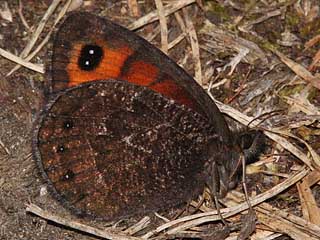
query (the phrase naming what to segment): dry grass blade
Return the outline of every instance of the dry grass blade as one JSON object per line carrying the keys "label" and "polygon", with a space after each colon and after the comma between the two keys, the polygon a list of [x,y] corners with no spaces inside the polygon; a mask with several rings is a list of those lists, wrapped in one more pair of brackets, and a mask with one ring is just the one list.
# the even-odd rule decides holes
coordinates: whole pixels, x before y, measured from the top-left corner
{"label": "dry grass blade", "polygon": [[288,235],[294,239],[319,239],[320,235],[319,227],[316,225],[306,221],[303,219],[295,216],[284,211],[283,210],[271,207],[268,203],[264,203],[260,206],[256,207],[257,215],[260,222],[271,228],[276,232],[280,232],[284,233]]}
{"label": "dry grass blade", "polygon": [[312,163],[315,168],[320,169],[320,157],[318,153],[305,141],[300,138],[295,137],[297,138],[295,139],[297,139],[305,145],[310,153],[311,156],[313,161]]}
{"label": "dry grass blade", "polygon": [[281,14],[281,10],[275,10],[271,12],[269,12],[265,14],[261,17],[252,21],[249,22],[242,26],[239,26],[239,30],[240,29],[243,31],[247,31],[245,32],[249,31],[250,28],[254,25],[260,23],[269,19],[270,18],[277,16]]}
{"label": "dry grass blade", "polygon": [[[320,227],[299,217],[293,215],[284,210],[279,209],[272,206],[266,203],[262,203],[254,208],[256,211],[258,219],[260,222],[274,230],[275,232],[279,232],[284,233],[296,239],[310,239],[308,238],[301,238],[307,236],[312,238],[313,240],[315,236],[320,236]],[[243,194],[234,191],[227,196],[227,201],[223,201],[227,206],[231,206],[238,205],[244,198]],[[314,174],[312,172],[303,179],[307,179],[310,174]],[[275,221],[278,224],[274,224]]]}
{"label": "dry grass blade", "polygon": [[146,228],[150,223],[151,222],[150,217],[146,217],[148,216],[145,217],[135,224],[124,231],[123,231],[125,234],[132,235]]}
{"label": "dry grass blade", "polygon": [[[191,215],[175,220],[169,222],[164,224],[149,232],[142,237],[144,239],[150,238],[150,237],[163,231],[169,229],[166,234],[175,234],[182,231],[201,224],[214,221],[218,221],[221,219],[218,215],[216,210],[209,212]],[[297,173],[291,176],[287,179],[281,183],[269,190],[255,197],[248,199],[253,207],[273,197],[287,189],[291,186],[295,184],[308,174],[308,170],[304,168]],[[248,205],[246,201],[236,206],[220,210],[224,218],[227,218],[248,209]],[[180,224],[178,227],[173,227],[177,225]]]}
{"label": "dry grass blade", "polygon": [[[30,61],[33,57],[37,55],[38,53],[45,45],[49,40],[54,29],[54,28],[56,25],[66,13],[69,8],[69,7],[72,2],[72,0],[68,0],[64,6],[61,10],[56,18],[54,23],[50,31],[42,41],[33,52],[30,53],[25,59],[26,61]],[[6,75],[9,76],[16,71],[21,67],[21,65],[17,65]]]}
{"label": "dry grass blade", "polygon": [[[302,155],[303,153],[299,150],[300,151],[299,155],[295,155],[298,156],[296,157],[301,156],[300,160],[302,160],[306,165],[312,169],[316,168],[319,169],[320,169],[320,157],[318,154],[307,142],[300,138],[292,134],[289,134],[284,131],[280,130],[275,128],[275,129],[265,134],[268,136],[272,139],[273,135],[271,135],[276,133],[279,134],[295,139],[300,142],[304,144],[307,148],[312,158],[308,158],[308,156],[304,156]],[[293,150],[292,152],[293,154],[298,153],[297,150],[298,150],[293,144],[289,143],[287,150],[291,149]],[[285,148],[285,145],[287,145],[286,141],[283,141],[283,138],[281,139],[278,138],[278,141],[277,141],[281,146]]]}
{"label": "dry grass blade", "polygon": [[84,1],[82,0],[71,0],[71,3],[69,4],[67,3],[69,2],[65,3],[69,5],[68,9],[68,11],[74,11],[80,8],[84,3]]}
{"label": "dry grass blade", "polygon": [[0,146],[3,148],[7,155],[10,155],[11,154],[9,150],[1,140],[0,138]]}
{"label": "dry grass blade", "polygon": [[13,17],[12,12],[8,5],[7,1],[3,1],[0,11],[0,17],[5,20],[9,22],[13,22]]}
{"label": "dry grass blade", "polygon": [[280,52],[276,50],[272,51],[279,57],[281,61],[285,63],[290,69],[307,82],[313,84],[311,85],[317,88],[320,89],[320,78],[318,77],[313,76],[308,70],[301,65],[290,59]]}
{"label": "dry grass blade", "polygon": [[21,21],[27,30],[30,31],[31,28],[30,27],[24,17],[23,12],[22,14],[23,9],[23,5],[22,0],[19,0],[19,6],[18,13],[21,20]]}
{"label": "dry grass blade", "polygon": [[92,227],[69,219],[63,218],[57,215],[50,213],[49,212],[44,210],[33,204],[28,204],[30,205],[27,205],[26,211],[32,213],[45,219],[48,220],[52,221],[58,224],[72,228],[92,235],[106,239],[127,240],[138,240],[142,238],[133,237],[126,235],[122,233],[117,233],[113,231],[109,230],[103,230]]}
{"label": "dry grass blade", "polygon": [[200,46],[208,51],[208,50],[213,49],[217,49],[222,52],[233,51],[240,53],[240,51],[244,51],[245,49],[249,50],[245,57],[245,61],[253,65],[258,59],[264,63],[262,64],[268,64],[268,59],[266,55],[259,46],[255,43],[244,38],[239,37],[239,36],[232,32],[219,27],[211,22],[206,20],[204,26],[201,30],[200,33],[210,37],[210,40],[206,40],[206,44]]}
{"label": "dry grass blade", "polygon": [[178,13],[180,12],[175,12],[174,14],[177,21],[182,31],[182,33],[175,39],[171,42],[169,43],[168,48],[169,49],[173,48],[173,47],[179,43],[185,38],[187,34],[186,29],[186,27],[180,14]]}
{"label": "dry grass blade", "polygon": [[[269,130],[264,132],[266,136],[267,136],[274,141],[280,144],[282,147],[290,152],[302,161],[309,167],[313,169],[312,163],[310,158],[305,154],[286,139],[286,138],[282,137],[278,134],[274,133],[274,130]],[[216,103],[221,111],[225,113],[231,117],[244,125],[246,125],[254,119],[250,117],[249,117],[233,108],[227,105],[221,103],[215,100],[211,93],[208,93],[211,97]]]}
{"label": "dry grass blade", "polygon": [[[157,11],[158,10],[155,10],[144,16],[139,19],[128,26],[128,29],[133,30],[135,30],[147,24],[158,20],[159,18]],[[195,2],[197,2],[194,0],[175,0],[177,1],[172,1],[164,7],[164,15],[167,16]]]}
{"label": "dry grass blade", "polygon": [[[257,230],[256,233],[253,234],[250,238],[250,240],[270,240],[277,239],[281,236],[283,235],[280,233],[275,233],[265,230]],[[236,238],[229,237],[231,238],[227,238],[226,240],[233,240]]]}
{"label": "dry grass blade", "polygon": [[307,181],[301,181],[303,182],[297,184],[297,186],[300,198],[302,211],[304,219],[305,219],[315,224],[320,225],[320,210],[317,206],[317,204]]}
{"label": "dry grass blade", "polygon": [[261,205],[257,207],[257,210],[261,212],[262,212],[265,210],[266,210],[271,213],[276,213],[276,215],[280,218],[286,219],[290,222],[297,226],[298,228],[304,230],[302,231],[308,232],[313,235],[320,236],[320,227],[317,225],[307,221],[306,220],[302,218],[289,213],[287,211],[276,208],[266,203],[262,203]]}
{"label": "dry grass blade", "polygon": [[246,56],[249,52],[249,49],[245,48],[241,48],[240,47],[239,52],[236,56],[232,58],[230,62],[226,64],[223,68],[224,71],[225,69],[226,71],[227,67],[230,67],[230,71],[228,73],[229,76],[231,76],[236,68],[236,67]]}
{"label": "dry grass blade", "polygon": [[305,154],[285,138],[279,135],[281,133],[276,133],[269,131],[271,132],[265,132],[266,137],[267,136],[274,141],[278,143],[282,147],[293,154],[294,155],[307,165],[309,168],[313,169],[313,165],[311,159]]}
{"label": "dry grass blade", "polygon": [[198,39],[196,31],[191,20],[189,16],[188,11],[185,7],[183,10],[183,13],[186,24],[186,31],[188,32],[190,39],[193,57],[194,62],[195,74],[195,79],[201,86],[202,84],[202,75],[200,57],[200,53]]}
{"label": "dry grass blade", "polygon": [[161,50],[165,53],[167,54],[168,52],[168,30],[166,18],[164,11],[164,8],[161,0],[155,0],[156,5],[159,18],[161,34]]}
{"label": "dry grass blade", "polygon": [[307,49],[313,46],[317,43],[320,42],[320,34],[319,34],[315,36],[309,40],[305,43],[305,48]]}
{"label": "dry grass blade", "polygon": [[53,13],[57,7],[61,2],[61,0],[53,0],[53,1],[48,9],[41,20],[36,30],[33,34],[30,40],[20,55],[23,59],[24,58],[28,55],[35,44],[40,35],[44,28],[49,18]]}
{"label": "dry grass blade", "polygon": [[168,48],[169,50],[173,48],[178,44],[184,39],[186,35],[185,33],[181,33],[181,34],[168,44]]}
{"label": "dry grass blade", "polygon": [[34,64],[24,60],[25,59],[23,59],[0,48],[0,55],[6,58],[11,61],[15,62],[21,65],[26,67],[27,68],[40,73],[44,73],[44,68],[43,66]]}
{"label": "dry grass blade", "polygon": [[[273,239],[284,234],[294,239],[320,239],[320,211],[317,205],[319,189],[315,184],[320,185],[320,157],[318,152],[320,111],[318,106],[320,83],[319,67],[320,63],[320,37],[318,31],[319,5],[316,0],[252,1],[247,4],[240,1],[163,0],[145,1],[131,0],[113,1],[53,0],[39,5],[20,0],[15,3],[5,0],[5,7],[10,6],[10,11],[17,14],[15,19],[2,19],[3,30],[0,35],[3,45],[0,54],[16,63],[2,64],[3,72],[11,74],[21,67],[25,66],[40,73],[44,72],[44,67],[29,62],[42,63],[33,60],[45,46],[58,21],[70,8],[73,2],[76,9],[82,4],[82,10],[107,17],[120,24],[133,23],[128,27],[133,30],[149,24],[143,32],[151,40],[161,35],[161,47],[165,53],[180,43],[171,55],[186,67],[191,62],[196,79],[201,85],[205,84],[224,103],[232,102],[236,109],[217,103],[223,112],[245,125],[252,126],[264,117],[262,113],[271,112],[270,117],[259,126],[267,126],[265,133],[275,144],[265,146],[270,154],[255,166],[260,175],[251,175],[247,177],[263,187],[263,193],[247,199],[251,202],[246,202],[243,194],[233,191],[224,199],[219,199],[223,204],[226,198],[234,198],[234,202],[221,210],[222,216],[231,222],[229,232],[224,233],[229,240],[238,238]],[[218,227],[221,219],[217,211],[205,206],[204,201],[193,205],[199,214],[192,214],[184,209],[179,219],[154,214],[160,218],[151,222],[149,217],[119,221],[119,226],[105,229],[102,222],[94,222],[43,210],[31,204],[26,209],[41,217],[20,218],[19,212],[25,209],[25,203],[30,198],[45,205],[55,202],[52,208],[58,210],[61,206],[50,195],[44,196],[38,177],[33,174],[34,162],[30,159],[24,160],[24,152],[30,148],[30,131],[34,114],[43,102],[41,87],[36,81],[40,75],[36,73],[29,76],[30,71],[21,71],[13,79],[4,77],[0,85],[0,103],[5,108],[14,101],[12,105],[0,118],[3,125],[0,132],[0,165],[1,170],[0,183],[0,194],[7,206],[0,211],[0,238],[9,239],[19,238],[28,239],[35,237],[58,239],[67,234],[72,238],[81,238],[134,239],[169,239],[187,237],[223,238],[219,234],[205,236],[207,227]],[[21,57],[14,56],[9,49],[19,49],[27,37]],[[301,201],[286,201],[282,195],[291,194],[300,196]],[[243,216],[253,209],[255,214],[244,220]],[[132,220],[141,220],[132,226],[125,225]],[[301,209],[304,217],[292,215]],[[262,116],[251,124],[251,116]],[[280,108],[284,110],[277,115],[271,114]],[[25,232],[17,229],[17,225],[23,225]],[[35,229],[34,221],[43,226]],[[1,222],[1,212],[4,212],[5,220]],[[53,61],[47,55],[43,61]],[[274,187],[273,181],[282,182]],[[15,122],[10,116],[18,116]],[[239,38],[239,30],[244,31]],[[286,53],[278,51],[282,47]],[[63,59],[66,64],[71,60]],[[70,57],[76,61],[71,52]],[[206,50],[200,53],[199,48]],[[69,49],[70,45],[62,45]],[[141,52],[141,56],[149,54]],[[240,220],[243,226],[241,231]]]}
{"label": "dry grass blade", "polygon": [[308,186],[311,186],[319,182],[320,180],[320,176],[319,171],[312,171],[312,172],[308,174],[308,176],[304,179],[308,184]]}
{"label": "dry grass blade", "polygon": [[313,58],[313,61],[312,62],[308,68],[310,71],[314,70],[315,67],[319,64],[320,60],[320,50],[318,50],[318,51]]}
{"label": "dry grass blade", "polygon": [[311,104],[310,103],[307,98],[302,99],[300,98],[296,98],[288,97],[284,96],[283,98],[288,101],[288,103],[292,106],[291,108],[295,107],[296,108],[300,111],[301,111],[307,114],[308,115],[320,115],[320,110],[315,106]]}
{"label": "dry grass blade", "polygon": [[136,17],[140,16],[140,12],[137,0],[127,0],[127,2],[130,13],[131,16]]}

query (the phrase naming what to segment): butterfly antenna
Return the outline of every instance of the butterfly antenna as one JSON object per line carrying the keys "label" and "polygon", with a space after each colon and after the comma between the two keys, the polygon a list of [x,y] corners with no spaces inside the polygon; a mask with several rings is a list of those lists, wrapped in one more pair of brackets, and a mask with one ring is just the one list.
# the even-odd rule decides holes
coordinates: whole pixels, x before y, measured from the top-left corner
{"label": "butterfly antenna", "polygon": [[278,109],[280,110],[276,110],[269,112],[264,113],[256,117],[249,122],[246,126],[248,129],[250,125],[254,122],[259,119],[263,119],[254,127],[257,127],[267,120],[273,117],[278,115],[283,112],[285,111],[282,109]]}

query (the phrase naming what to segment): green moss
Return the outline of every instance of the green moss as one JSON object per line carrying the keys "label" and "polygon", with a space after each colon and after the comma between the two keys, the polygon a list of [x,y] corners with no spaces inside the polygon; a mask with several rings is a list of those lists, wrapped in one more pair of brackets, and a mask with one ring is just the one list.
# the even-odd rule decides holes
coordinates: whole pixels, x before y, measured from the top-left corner
{"label": "green moss", "polygon": [[265,50],[275,51],[276,50],[279,48],[279,45],[271,43],[267,41],[263,41],[260,46]]}
{"label": "green moss", "polygon": [[318,96],[319,96],[320,93],[318,89],[314,88],[310,89],[308,97],[308,100],[311,101]]}
{"label": "green moss", "polygon": [[230,51],[219,51],[217,54],[217,58],[219,59],[223,59],[227,57],[231,57],[229,56],[232,55]]}
{"label": "green moss", "polygon": [[311,22],[303,24],[304,25],[300,27],[300,32],[302,37],[304,37],[308,39],[310,38],[310,35],[313,36],[320,34],[320,20],[319,18]]}
{"label": "green moss", "polygon": [[297,200],[295,197],[290,194],[286,193],[278,195],[277,195],[276,199],[278,199],[286,202],[287,203],[295,203]]}
{"label": "green moss", "polygon": [[31,77],[33,81],[37,82],[40,81],[38,82],[43,82],[44,80],[44,74],[40,73],[35,73],[31,75],[30,74],[30,79]]}
{"label": "green moss", "polygon": [[214,1],[209,1],[211,2],[207,2],[207,11],[214,15],[215,16],[220,19],[220,21],[224,22],[230,20],[231,17],[230,17],[228,12],[226,8],[222,5]]}
{"label": "green moss", "polygon": [[248,33],[244,33],[241,37],[245,38],[246,39],[255,43],[264,50],[271,51],[273,51],[278,49],[281,47],[278,44],[274,43],[272,43],[264,38],[260,38],[254,35]]}
{"label": "green moss", "polygon": [[297,14],[288,13],[285,18],[286,25],[290,27],[291,28],[296,26],[300,23],[300,19]]}
{"label": "green moss", "polygon": [[280,97],[291,96],[296,93],[298,93],[304,89],[305,87],[305,85],[301,84],[302,85],[288,86],[283,88],[279,93],[279,95]]}
{"label": "green moss", "polygon": [[295,30],[299,31],[300,35],[305,38],[309,40],[310,36],[314,36],[320,33],[320,19],[319,17],[310,22],[306,22],[306,20],[303,16],[299,16],[296,12],[291,9],[291,11],[288,11],[285,18],[286,26],[289,29],[295,31]]}

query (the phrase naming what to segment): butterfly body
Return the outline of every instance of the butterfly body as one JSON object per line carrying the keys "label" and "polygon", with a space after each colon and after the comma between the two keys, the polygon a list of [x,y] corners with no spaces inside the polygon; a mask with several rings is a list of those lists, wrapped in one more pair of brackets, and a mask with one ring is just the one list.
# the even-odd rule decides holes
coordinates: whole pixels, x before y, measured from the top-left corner
{"label": "butterfly body", "polygon": [[46,86],[46,101],[35,125],[33,140],[33,152],[41,172],[55,196],[76,213],[110,220],[170,207],[190,200],[202,191],[205,185],[215,183],[214,189],[219,190],[219,185],[227,191],[230,175],[238,163],[239,153],[237,147],[233,146],[231,134],[222,115],[214,103],[200,86],[182,69],[159,50],[130,31],[107,20],[88,13],[73,13],[65,19],[55,37]]}

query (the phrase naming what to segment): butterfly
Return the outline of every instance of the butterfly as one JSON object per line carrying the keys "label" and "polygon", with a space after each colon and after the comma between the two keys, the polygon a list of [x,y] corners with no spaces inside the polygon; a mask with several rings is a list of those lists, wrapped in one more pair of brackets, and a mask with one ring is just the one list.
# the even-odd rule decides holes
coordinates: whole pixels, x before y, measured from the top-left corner
{"label": "butterfly", "polygon": [[215,104],[197,82],[171,59],[148,42],[134,33],[108,20],[86,12],[75,12],[68,15],[61,25],[54,37],[51,58],[47,68],[47,77],[45,87],[45,101],[34,125],[32,150],[41,173],[53,194],[67,208],[79,215],[111,220],[168,208],[188,201],[200,194],[207,185],[214,194],[222,196],[235,184],[241,153],[240,149],[228,127],[227,123]]}

